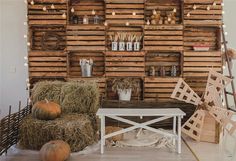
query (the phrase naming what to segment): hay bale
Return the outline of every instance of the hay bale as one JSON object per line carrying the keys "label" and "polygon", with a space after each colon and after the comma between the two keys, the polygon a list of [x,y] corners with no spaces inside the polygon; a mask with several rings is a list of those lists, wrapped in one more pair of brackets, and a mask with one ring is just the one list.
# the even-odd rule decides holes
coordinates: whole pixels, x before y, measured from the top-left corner
{"label": "hay bale", "polygon": [[52,140],[63,140],[69,144],[72,152],[77,152],[83,149],[87,146],[92,144],[96,142],[98,137],[97,134],[97,129],[96,118],[94,115],[76,114],[65,114],[55,120],[48,121],[40,120],[34,118],[30,115],[24,118],[20,127],[20,136],[19,143],[22,147],[27,149],[38,150],[46,143]]}
{"label": "hay bale", "polygon": [[35,84],[33,89],[32,90],[32,96],[31,96],[33,104],[34,103],[44,100],[45,98],[50,101],[56,102],[56,103],[60,104],[61,90],[61,89],[64,84],[64,82],[58,81],[42,81]]}
{"label": "hay bale", "polygon": [[65,84],[62,88],[61,92],[62,92],[61,100],[61,104],[62,110],[64,113],[96,113],[99,107],[99,90],[97,84],[94,82],[88,81],[90,82],[69,82]]}

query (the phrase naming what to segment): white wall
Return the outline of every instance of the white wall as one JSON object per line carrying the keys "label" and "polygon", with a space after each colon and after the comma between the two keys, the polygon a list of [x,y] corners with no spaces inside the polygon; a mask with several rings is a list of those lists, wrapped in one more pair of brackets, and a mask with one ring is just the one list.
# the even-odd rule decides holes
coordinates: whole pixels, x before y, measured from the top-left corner
{"label": "white wall", "polygon": [[24,67],[24,57],[27,53],[26,43],[23,36],[26,32],[26,27],[23,23],[26,19],[26,8],[25,4],[23,0],[0,0],[0,12],[1,18],[0,16],[1,29],[0,36],[1,34],[0,45],[1,43],[0,62],[1,67],[0,84],[1,91],[0,94],[0,104],[1,112],[0,117],[5,116],[8,110],[8,106],[11,105],[14,107],[14,110],[18,109],[18,101],[22,100],[24,105],[27,97],[26,85],[25,81],[27,77],[27,68]]}
{"label": "white wall", "polygon": [[[23,58],[27,52],[26,43],[23,36],[26,32],[26,26],[23,25],[23,23],[26,19],[26,6],[23,0],[0,0],[0,24],[1,22],[0,31],[0,63],[1,67],[0,80],[0,86],[1,90],[0,95],[0,106],[1,112],[0,117],[6,114],[9,105],[16,107],[19,100],[26,102],[27,96],[26,85],[25,81],[27,76],[27,69],[23,66],[24,62]],[[235,17],[236,13],[236,0],[225,0],[225,9],[226,13],[224,19],[225,17],[225,23],[227,26],[227,30],[229,34],[226,39],[229,41],[229,46],[236,48],[236,21]],[[234,66],[234,74],[236,77],[236,70]],[[16,72],[11,73],[16,67]]]}

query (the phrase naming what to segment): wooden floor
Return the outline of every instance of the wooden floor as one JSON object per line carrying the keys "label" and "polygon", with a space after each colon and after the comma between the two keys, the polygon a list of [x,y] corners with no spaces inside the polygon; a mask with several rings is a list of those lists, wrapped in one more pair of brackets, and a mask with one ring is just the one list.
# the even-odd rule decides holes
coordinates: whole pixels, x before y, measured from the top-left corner
{"label": "wooden floor", "polygon": [[[102,156],[97,150],[95,153],[87,155],[79,155],[73,154],[69,160],[70,161],[194,161],[198,160],[196,159],[195,158],[191,152],[184,143],[182,147],[183,151],[181,155],[178,154],[174,152],[171,152],[167,149],[144,148],[145,147],[137,148],[106,148],[105,152]],[[40,160],[37,153],[33,154],[27,154],[21,153],[23,154],[11,154],[8,156],[1,156],[0,161],[40,161]]]}

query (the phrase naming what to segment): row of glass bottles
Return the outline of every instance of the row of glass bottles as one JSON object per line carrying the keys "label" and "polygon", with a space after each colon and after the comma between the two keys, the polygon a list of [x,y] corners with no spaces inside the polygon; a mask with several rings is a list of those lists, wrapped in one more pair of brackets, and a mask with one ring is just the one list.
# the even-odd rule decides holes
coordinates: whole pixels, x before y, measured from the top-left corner
{"label": "row of glass bottles", "polygon": [[[154,66],[151,66],[149,70],[149,76],[159,76],[163,77],[167,76],[167,74],[166,70],[164,66],[160,66],[158,71],[157,72]],[[177,67],[174,65],[172,65],[171,69],[170,76],[175,77],[177,76]]]}
{"label": "row of glass bottles", "polygon": [[75,15],[73,15],[72,17],[71,15],[70,22],[73,24],[100,24],[102,20],[102,17],[100,17],[97,15],[93,16],[95,17],[90,17],[86,15],[83,16],[83,17]]}

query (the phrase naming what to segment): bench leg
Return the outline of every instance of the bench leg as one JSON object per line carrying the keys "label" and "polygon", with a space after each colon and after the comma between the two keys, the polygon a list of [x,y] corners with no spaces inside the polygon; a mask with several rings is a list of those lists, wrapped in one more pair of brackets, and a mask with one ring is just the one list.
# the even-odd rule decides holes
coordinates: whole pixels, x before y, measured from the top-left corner
{"label": "bench leg", "polygon": [[105,134],[105,116],[101,116],[101,154],[105,153],[104,152],[105,140],[105,136],[104,138]]}
{"label": "bench leg", "polygon": [[181,152],[181,116],[178,116],[178,149],[177,147],[178,150],[179,155]]}
{"label": "bench leg", "polygon": [[[173,119],[173,134],[176,135],[176,116],[174,116]],[[174,136],[173,139],[173,145],[175,145],[176,141],[176,136]]]}

